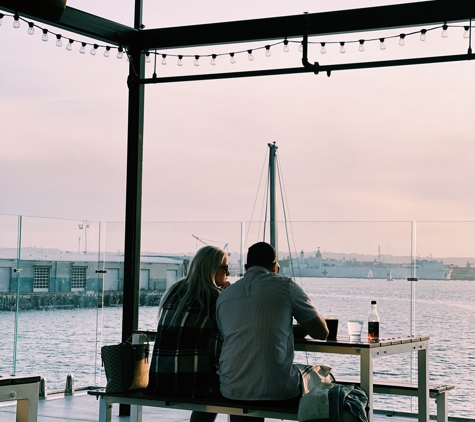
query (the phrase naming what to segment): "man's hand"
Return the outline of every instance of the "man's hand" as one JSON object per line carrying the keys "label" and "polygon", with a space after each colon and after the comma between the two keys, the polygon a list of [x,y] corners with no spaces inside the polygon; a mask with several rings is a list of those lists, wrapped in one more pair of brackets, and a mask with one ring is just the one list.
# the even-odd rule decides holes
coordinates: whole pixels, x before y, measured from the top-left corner
{"label": "man's hand", "polygon": [[305,323],[299,323],[301,326],[312,338],[322,340],[326,340],[329,333],[325,319],[319,315],[311,320]]}

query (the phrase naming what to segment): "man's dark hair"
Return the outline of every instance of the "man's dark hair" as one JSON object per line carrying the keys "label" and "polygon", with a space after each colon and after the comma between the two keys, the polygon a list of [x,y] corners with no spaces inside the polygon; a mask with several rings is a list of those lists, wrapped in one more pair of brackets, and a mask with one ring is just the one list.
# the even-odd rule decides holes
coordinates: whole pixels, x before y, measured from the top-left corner
{"label": "man's dark hair", "polygon": [[249,247],[247,257],[246,270],[253,266],[261,266],[267,269],[271,269],[272,265],[276,260],[277,255],[275,249],[269,244],[265,242],[259,242]]}

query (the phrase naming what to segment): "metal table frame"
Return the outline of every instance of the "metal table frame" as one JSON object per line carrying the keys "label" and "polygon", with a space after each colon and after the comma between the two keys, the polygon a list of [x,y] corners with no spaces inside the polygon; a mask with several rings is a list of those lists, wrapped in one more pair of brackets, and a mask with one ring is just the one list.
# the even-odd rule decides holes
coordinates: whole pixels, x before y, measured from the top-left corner
{"label": "metal table frame", "polygon": [[315,340],[307,338],[303,339],[296,339],[294,349],[299,351],[356,355],[360,355],[360,380],[361,388],[368,394],[369,404],[368,421],[373,422],[373,362],[375,358],[417,351],[418,419],[419,422],[429,422],[429,358],[428,354],[429,348],[429,337],[410,337],[402,338],[382,339],[378,342],[372,343],[365,341],[351,341],[346,337],[333,341],[329,340],[325,341]]}

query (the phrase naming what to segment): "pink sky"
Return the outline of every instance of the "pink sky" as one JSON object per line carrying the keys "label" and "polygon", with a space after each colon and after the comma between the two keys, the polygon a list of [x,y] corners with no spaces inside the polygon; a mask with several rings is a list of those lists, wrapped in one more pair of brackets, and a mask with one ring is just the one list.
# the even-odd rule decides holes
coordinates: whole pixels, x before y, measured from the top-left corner
{"label": "pink sky", "polygon": [[[277,142],[290,214],[294,221],[363,220],[473,220],[475,202],[473,168],[475,120],[473,116],[475,62],[462,62],[396,68],[334,72],[331,77],[308,74],[146,86],[144,153],[143,221],[240,221],[252,219],[252,210],[269,142]],[[18,29],[12,29],[12,19],[6,16],[0,29],[0,120],[2,129],[0,163],[0,213],[108,221],[124,220],[128,65],[125,59],[78,54],[78,44],[71,53],[55,46],[54,41],[42,42],[40,32],[28,36],[26,22]],[[146,1],[144,24],[149,28],[335,10],[334,1],[188,2]],[[324,64],[465,53],[468,47],[461,28],[449,28],[449,38],[442,38],[439,30],[431,32],[423,43],[418,36],[408,37],[403,48],[394,40],[388,40],[386,51],[380,51],[378,43],[368,43],[363,54],[353,44],[341,55],[335,45],[323,56],[315,46],[309,53],[309,60]],[[243,54],[232,67],[227,57],[219,57],[215,68],[205,59],[197,69],[189,58],[180,69],[173,60],[157,68],[159,76],[300,66],[301,56],[295,43],[287,54],[278,46],[272,49],[271,59],[257,51],[253,63]],[[67,1],[69,5],[131,26],[133,17],[133,1]],[[266,43],[171,51],[167,54],[212,54],[261,47]],[[338,1],[339,9],[390,4],[394,1]],[[346,41],[399,34],[400,29],[343,36]],[[338,41],[341,36],[315,38],[310,41]],[[66,37],[92,42],[82,37],[59,31]],[[148,64],[147,77],[151,77],[152,67]]]}

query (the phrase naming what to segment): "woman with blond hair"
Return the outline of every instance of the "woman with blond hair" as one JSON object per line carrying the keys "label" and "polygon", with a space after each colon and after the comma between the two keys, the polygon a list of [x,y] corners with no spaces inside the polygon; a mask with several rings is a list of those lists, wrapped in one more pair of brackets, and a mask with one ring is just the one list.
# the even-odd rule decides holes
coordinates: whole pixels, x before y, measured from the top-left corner
{"label": "woman with blond hair", "polygon": [[[152,394],[185,397],[219,396],[219,379],[216,373],[222,342],[216,323],[216,301],[221,290],[230,285],[227,279],[229,274],[227,253],[223,250],[212,246],[205,246],[197,252],[190,265],[187,276],[170,287],[160,300],[157,334],[152,357],[148,389]],[[189,422],[214,422],[216,413],[192,412]]]}

